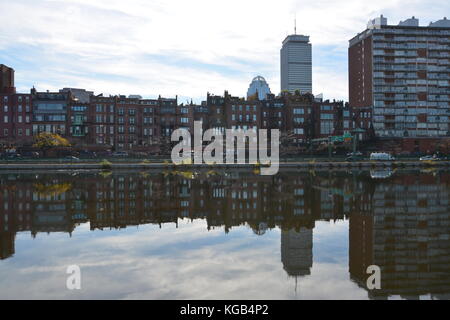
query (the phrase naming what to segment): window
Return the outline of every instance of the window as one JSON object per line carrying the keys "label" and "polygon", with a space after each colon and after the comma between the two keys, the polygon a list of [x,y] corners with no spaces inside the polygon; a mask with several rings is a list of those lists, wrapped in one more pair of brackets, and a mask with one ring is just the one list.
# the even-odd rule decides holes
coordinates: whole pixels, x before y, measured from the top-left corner
{"label": "window", "polygon": [[18,136],[22,136],[23,132],[23,130],[22,129],[18,129]]}
{"label": "window", "polygon": [[[4,112],[8,112],[8,107],[6,104],[4,107]],[[6,98],[6,97],[5,96],[5,98]]]}
{"label": "window", "polygon": [[23,119],[22,120],[22,115],[19,115],[18,118],[18,123],[22,123]]}
{"label": "window", "polygon": [[8,117],[6,114],[4,117],[4,123],[8,123]]}
{"label": "window", "polygon": [[134,116],[136,114],[136,110],[134,109],[129,109],[129,114],[130,116]]}
{"label": "window", "polygon": [[334,119],[334,115],[332,114],[321,114],[320,119],[323,120],[332,120]]}
{"label": "window", "polygon": [[304,109],[302,108],[295,108],[293,111],[294,114],[304,114]]}
{"label": "window", "polygon": [[344,129],[349,129],[349,121],[346,120],[344,121],[343,122]]}
{"label": "window", "polygon": [[333,123],[329,121],[321,121],[320,126],[320,134],[323,134],[328,135],[333,133],[334,129]]}
{"label": "window", "polygon": [[296,134],[303,135],[304,133],[304,129],[302,128],[295,128],[294,130],[294,134]]}

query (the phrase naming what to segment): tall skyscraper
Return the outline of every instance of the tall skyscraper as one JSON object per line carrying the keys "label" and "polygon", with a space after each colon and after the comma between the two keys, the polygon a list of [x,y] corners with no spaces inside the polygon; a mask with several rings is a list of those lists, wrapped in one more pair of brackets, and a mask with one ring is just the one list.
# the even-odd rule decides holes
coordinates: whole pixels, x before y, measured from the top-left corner
{"label": "tall skyscraper", "polygon": [[389,138],[414,138],[415,143],[419,143],[420,138],[432,137],[436,138],[450,135],[449,121],[450,111],[450,20],[445,19],[432,23],[428,26],[419,26],[419,20],[414,17],[401,22],[397,25],[388,25],[386,18],[382,16],[368,22],[367,29],[350,40],[349,47],[349,101],[352,108],[364,108],[369,111],[363,113],[371,119],[375,136]]}
{"label": "tall skyscraper", "polygon": [[312,47],[309,41],[309,36],[299,35],[288,35],[283,42],[283,45],[280,53],[281,67],[281,91],[288,91],[294,93],[297,89],[302,93],[312,93]]}

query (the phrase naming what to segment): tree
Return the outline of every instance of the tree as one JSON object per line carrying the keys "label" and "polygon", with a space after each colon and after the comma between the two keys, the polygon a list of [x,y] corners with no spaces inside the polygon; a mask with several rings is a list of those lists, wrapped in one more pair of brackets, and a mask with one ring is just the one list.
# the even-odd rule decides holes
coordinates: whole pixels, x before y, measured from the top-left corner
{"label": "tree", "polygon": [[64,138],[57,134],[47,132],[43,132],[38,134],[35,138],[35,142],[33,146],[43,150],[44,154],[45,155],[48,150],[53,148],[60,147],[67,147],[71,146],[68,140]]}

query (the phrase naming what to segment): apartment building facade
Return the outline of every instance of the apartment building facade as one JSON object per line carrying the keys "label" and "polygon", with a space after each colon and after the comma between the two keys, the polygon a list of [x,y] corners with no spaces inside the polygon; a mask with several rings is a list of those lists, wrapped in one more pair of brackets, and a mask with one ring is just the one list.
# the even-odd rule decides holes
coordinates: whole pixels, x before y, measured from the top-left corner
{"label": "apartment building facade", "polygon": [[427,26],[420,26],[418,21],[415,17],[401,22],[397,25],[388,25],[386,18],[382,16],[369,22],[366,30],[349,41],[349,104],[355,109],[364,108],[370,119],[369,129],[373,129],[373,135],[379,138],[410,139],[427,141],[450,136],[449,120],[450,112],[450,21],[444,18]]}
{"label": "apartment building facade", "polygon": [[[32,147],[34,136],[42,132],[48,132],[58,134],[68,139],[75,148],[84,150],[113,151],[159,152],[172,144],[171,135],[175,129],[184,128],[194,134],[194,121],[202,121],[203,130],[214,129],[216,134],[224,134],[226,129],[277,129],[281,131],[282,139],[290,145],[299,146],[309,143],[313,138],[342,134],[351,122],[343,119],[343,102],[334,102],[318,100],[311,94],[305,94],[285,92],[278,96],[267,94],[265,99],[261,100],[255,95],[245,98],[230,95],[226,90],[223,95],[207,94],[206,100],[199,105],[192,103],[178,104],[178,97],[170,98],[143,99],[139,96],[130,96],[118,95],[114,96],[94,95],[93,92],[82,89],[65,88],[55,92],[39,92],[33,87],[28,94],[17,94],[12,89],[15,83],[6,81],[5,89],[0,93],[0,143],[2,150],[25,146]],[[12,69],[5,67],[1,69],[8,74],[1,77],[11,79]]]}

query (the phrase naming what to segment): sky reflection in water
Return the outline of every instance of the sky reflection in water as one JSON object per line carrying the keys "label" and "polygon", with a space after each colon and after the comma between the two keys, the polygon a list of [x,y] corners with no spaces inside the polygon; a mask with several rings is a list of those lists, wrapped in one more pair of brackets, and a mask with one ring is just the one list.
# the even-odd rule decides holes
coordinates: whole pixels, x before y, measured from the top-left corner
{"label": "sky reflection in water", "polygon": [[[0,298],[63,299],[363,299],[381,297],[400,298],[446,298],[450,287],[449,266],[450,240],[448,203],[449,183],[448,173],[396,174],[383,180],[372,180],[369,173],[360,172],[352,174],[320,173],[315,175],[282,173],[272,180],[249,174],[243,174],[232,177],[199,177],[195,180],[186,179],[186,175],[146,175],[131,173],[92,177],[57,174],[45,174],[37,177],[1,175],[3,192],[1,247],[3,254],[0,264]],[[381,294],[370,293],[363,287],[366,276],[363,271],[370,263],[379,263],[384,273],[382,279],[386,286]],[[66,290],[66,267],[74,264],[80,265],[82,273],[82,290]],[[32,221],[27,224],[17,218],[24,209]],[[122,209],[139,217],[123,216]],[[127,202],[126,208],[121,208],[120,201]],[[70,182],[70,188],[60,187]],[[28,199],[31,205],[26,211]],[[126,228],[114,229],[118,225]]]}

